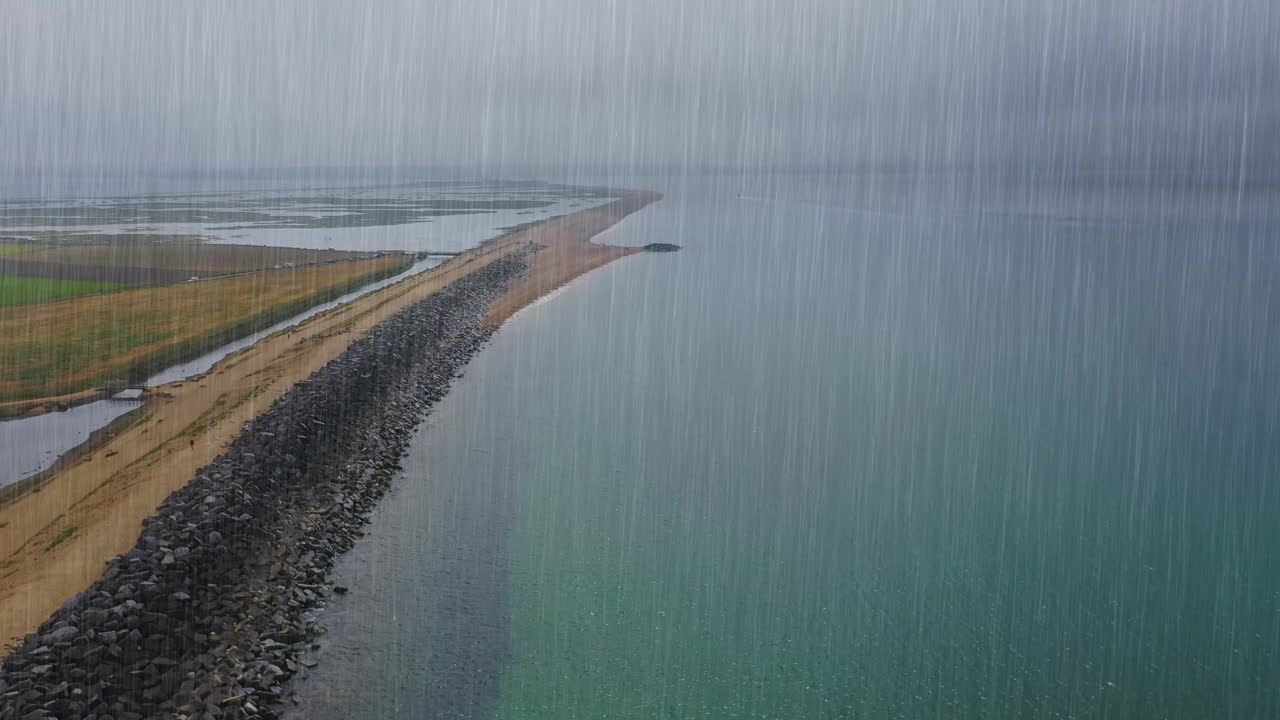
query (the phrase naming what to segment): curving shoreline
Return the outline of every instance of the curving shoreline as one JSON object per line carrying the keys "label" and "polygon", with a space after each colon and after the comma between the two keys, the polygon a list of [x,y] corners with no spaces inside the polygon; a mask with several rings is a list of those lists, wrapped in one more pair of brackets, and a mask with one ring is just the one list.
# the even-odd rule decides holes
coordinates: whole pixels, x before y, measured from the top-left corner
{"label": "curving shoreline", "polygon": [[349,548],[372,506],[387,487],[414,427],[492,330],[481,321],[490,303],[525,266],[523,255],[513,253],[392,317],[249,424],[227,453],[164,503],[131,552],[110,562],[102,580],[66,604],[5,661],[0,683],[19,718],[39,708],[55,716],[186,714],[240,709],[240,716],[271,716],[266,708],[281,695],[280,685],[298,669],[298,655],[315,635],[315,624],[303,616],[331,592],[324,578],[336,554]]}
{"label": "curving shoreline", "polygon": [[[0,670],[0,718],[46,709],[52,717],[108,713],[117,718],[207,712],[223,717],[271,717],[270,704],[281,697],[280,683],[296,671],[316,627],[304,615],[330,592],[324,578],[336,555],[350,547],[368,511],[385,490],[411,432],[431,404],[443,396],[453,376],[517,303],[532,301],[531,291],[557,285],[632,250],[593,245],[589,237],[661,196],[637,192],[620,201],[520,232],[521,238],[443,287],[395,312],[248,423],[226,452],[166,500],[130,551],[111,561],[103,578],[62,606],[16,649]],[[533,286],[522,278],[541,278]]]}

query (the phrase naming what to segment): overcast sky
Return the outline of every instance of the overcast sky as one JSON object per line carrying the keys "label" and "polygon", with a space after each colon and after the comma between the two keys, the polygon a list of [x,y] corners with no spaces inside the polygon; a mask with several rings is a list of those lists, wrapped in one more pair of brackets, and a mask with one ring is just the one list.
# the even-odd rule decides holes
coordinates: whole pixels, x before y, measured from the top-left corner
{"label": "overcast sky", "polygon": [[177,168],[440,164],[486,167],[549,164],[780,166],[881,164],[961,166],[974,160],[1060,166],[1121,164],[1133,168],[1277,163],[1280,85],[1280,4],[1273,0],[1077,0],[941,0],[934,2],[803,0],[480,0],[340,2],[0,2],[0,168],[151,167]]}

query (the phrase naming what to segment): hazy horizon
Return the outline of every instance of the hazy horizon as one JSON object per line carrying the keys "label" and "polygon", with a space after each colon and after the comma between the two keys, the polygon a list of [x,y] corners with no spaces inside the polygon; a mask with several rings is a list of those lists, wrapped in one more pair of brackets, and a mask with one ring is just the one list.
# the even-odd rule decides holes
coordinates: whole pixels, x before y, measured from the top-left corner
{"label": "hazy horizon", "polygon": [[0,132],[0,175],[103,168],[117,174],[244,168],[459,167],[534,175],[557,169],[713,168],[1009,168],[1041,175],[1172,175],[1246,183],[1273,177],[1280,160],[1280,99],[1269,84],[1280,71],[1280,10],[1264,0],[1215,7],[1195,2],[1087,2],[1069,7],[970,0],[899,7],[825,0],[788,6],[762,2],[538,2],[514,6],[453,0],[432,5],[307,3],[190,5],[0,2],[0,105],[8,112]]}

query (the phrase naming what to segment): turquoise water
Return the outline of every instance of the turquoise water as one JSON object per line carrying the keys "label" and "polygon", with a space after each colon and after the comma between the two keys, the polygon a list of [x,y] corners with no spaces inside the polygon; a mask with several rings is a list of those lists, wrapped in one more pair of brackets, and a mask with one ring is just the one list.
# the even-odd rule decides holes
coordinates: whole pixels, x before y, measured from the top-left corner
{"label": "turquoise water", "polygon": [[614,243],[676,242],[681,253],[630,257],[586,276],[508,321],[420,431],[400,482],[338,574],[353,590],[324,613],[330,632],[311,677],[300,684],[300,716],[560,718],[1280,718],[1280,373],[1280,252],[1271,196],[1089,187],[1013,193],[897,179],[710,178],[629,182],[666,191],[667,199],[627,219],[603,238]]}

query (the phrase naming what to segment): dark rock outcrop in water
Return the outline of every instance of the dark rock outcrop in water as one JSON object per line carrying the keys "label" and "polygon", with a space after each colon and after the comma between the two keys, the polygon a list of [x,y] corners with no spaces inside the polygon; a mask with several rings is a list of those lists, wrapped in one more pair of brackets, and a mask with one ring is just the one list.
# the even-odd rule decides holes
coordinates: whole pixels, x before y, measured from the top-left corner
{"label": "dark rock outcrop in water", "polygon": [[265,413],[249,423],[229,450],[168,499],[147,523],[134,550],[110,562],[102,580],[70,601],[14,650],[0,670],[0,718],[231,718],[276,717],[271,707],[285,695],[284,683],[308,661],[302,655],[318,634],[311,611],[336,589],[326,580],[336,556],[353,546],[374,504],[385,492],[415,427],[491,332],[482,322],[489,304],[526,265],[522,256],[509,256],[471,274],[383,323],[334,361],[289,391]]}

